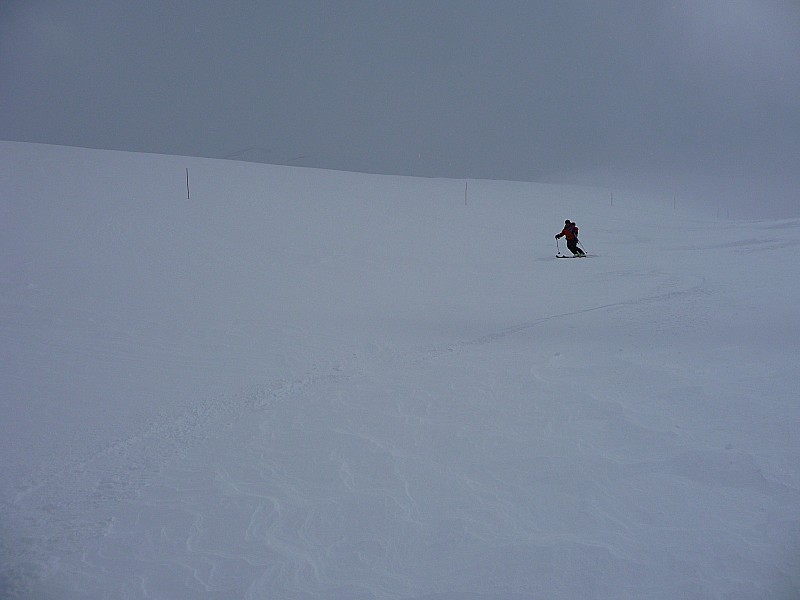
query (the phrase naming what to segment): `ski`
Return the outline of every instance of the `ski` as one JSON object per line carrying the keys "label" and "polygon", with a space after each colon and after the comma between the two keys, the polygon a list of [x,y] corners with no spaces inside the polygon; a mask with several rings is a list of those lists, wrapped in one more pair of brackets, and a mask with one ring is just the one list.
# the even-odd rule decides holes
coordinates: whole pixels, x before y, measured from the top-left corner
{"label": "ski", "polygon": [[554,258],[566,258],[570,259],[581,258],[585,258],[594,257],[598,255],[589,254],[585,254],[583,255],[574,255],[570,256],[562,255],[558,255]]}

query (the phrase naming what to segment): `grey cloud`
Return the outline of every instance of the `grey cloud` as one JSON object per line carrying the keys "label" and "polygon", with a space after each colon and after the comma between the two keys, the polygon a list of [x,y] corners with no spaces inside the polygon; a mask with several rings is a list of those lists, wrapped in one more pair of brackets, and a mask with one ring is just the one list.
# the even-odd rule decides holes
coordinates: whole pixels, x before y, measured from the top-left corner
{"label": "grey cloud", "polygon": [[[800,213],[797,190],[800,155],[800,5],[782,0],[621,1],[513,0],[227,2],[178,0],[167,2],[7,0],[0,5],[0,139],[216,157],[257,155],[268,161],[352,170],[437,176],[558,181],[571,178],[612,184],[652,176],[653,185],[712,203],[737,201],[753,213]],[[743,177],[772,200],[769,207],[753,203],[754,193],[736,195],[737,186],[709,184]]]}

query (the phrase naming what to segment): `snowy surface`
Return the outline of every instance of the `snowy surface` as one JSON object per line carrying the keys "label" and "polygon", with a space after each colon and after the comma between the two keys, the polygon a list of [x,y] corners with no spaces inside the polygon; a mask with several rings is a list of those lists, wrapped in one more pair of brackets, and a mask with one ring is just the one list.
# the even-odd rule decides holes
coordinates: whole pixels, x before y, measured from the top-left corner
{"label": "snowy surface", "polygon": [[[800,221],[715,221],[635,197],[611,197],[607,190],[482,181],[463,181],[392,177],[2,142],[0,154],[0,597],[29,599],[493,599],[788,599],[800,596],[800,268],[796,259]],[[592,259],[555,260],[555,235],[566,217],[577,221]]]}

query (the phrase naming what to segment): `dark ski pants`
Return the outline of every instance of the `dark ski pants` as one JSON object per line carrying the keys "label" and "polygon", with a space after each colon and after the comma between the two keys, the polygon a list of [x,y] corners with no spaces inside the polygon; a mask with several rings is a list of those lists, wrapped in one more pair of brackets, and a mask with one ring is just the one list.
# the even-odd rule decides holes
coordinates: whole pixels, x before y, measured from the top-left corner
{"label": "dark ski pants", "polygon": [[567,240],[567,246],[570,251],[575,255],[581,255],[585,254],[581,248],[577,247],[578,239]]}

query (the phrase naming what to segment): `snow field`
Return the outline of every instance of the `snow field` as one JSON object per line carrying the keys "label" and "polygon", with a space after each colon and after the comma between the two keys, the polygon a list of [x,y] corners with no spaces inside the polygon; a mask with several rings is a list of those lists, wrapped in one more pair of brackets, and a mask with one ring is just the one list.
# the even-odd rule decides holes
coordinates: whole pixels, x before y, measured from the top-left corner
{"label": "snow field", "polygon": [[[612,208],[605,190],[470,180],[465,200],[464,182],[380,176],[1,142],[0,396],[1,593],[9,598],[556,599],[585,598],[789,598],[797,594],[800,529],[800,408],[797,403],[799,266],[786,253],[800,238],[799,220],[734,222],[704,219],[638,198],[615,195]],[[554,236],[566,217],[578,222],[591,260],[556,261]],[[191,199],[186,199],[186,167],[190,173]]]}

